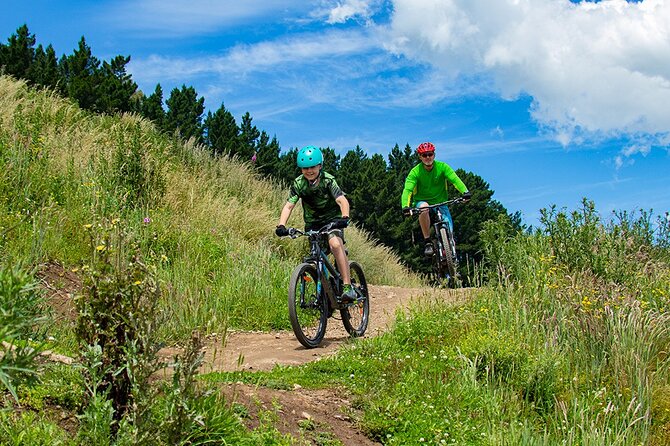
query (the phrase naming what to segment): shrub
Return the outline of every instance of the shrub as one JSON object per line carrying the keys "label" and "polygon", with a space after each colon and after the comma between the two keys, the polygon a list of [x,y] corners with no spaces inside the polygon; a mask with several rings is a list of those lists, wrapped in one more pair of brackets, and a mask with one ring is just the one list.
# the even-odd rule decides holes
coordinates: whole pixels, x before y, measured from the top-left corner
{"label": "shrub", "polygon": [[35,359],[41,350],[41,345],[31,345],[31,340],[39,338],[41,334],[41,329],[46,319],[43,315],[43,299],[39,291],[37,282],[32,275],[19,267],[9,268],[0,265],[0,386],[8,390],[16,400],[16,385],[23,381],[32,379],[36,377],[36,368]]}

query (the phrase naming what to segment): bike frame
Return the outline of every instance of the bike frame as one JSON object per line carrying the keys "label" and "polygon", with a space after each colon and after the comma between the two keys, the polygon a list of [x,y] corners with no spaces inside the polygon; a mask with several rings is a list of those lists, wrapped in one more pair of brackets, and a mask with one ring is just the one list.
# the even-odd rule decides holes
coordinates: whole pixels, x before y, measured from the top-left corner
{"label": "bike frame", "polygon": [[321,247],[320,239],[325,237],[330,230],[323,228],[317,231],[312,230],[303,232],[295,228],[289,228],[289,237],[296,238],[300,236],[304,236],[308,237],[310,245],[310,255],[303,260],[306,262],[316,264],[317,276],[317,293],[327,298],[330,306],[333,310],[344,308],[337,302],[336,296],[341,295],[342,279],[340,273],[327,256],[326,250]]}
{"label": "bike frame", "polygon": [[[443,262],[443,256],[447,256],[447,252],[442,252],[440,249],[440,240],[444,247],[449,249],[449,253],[456,262],[456,253],[455,244],[452,231],[449,224],[443,220],[443,215],[441,209],[441,205],[439,205],[432,210],[431,215],[432,224],[436,240],[437,240],[438,258]],[[447,235],[447,240],[441,240],[441,228],[444,228]]]}
{"label": "bike frame", "polygon": [[[418,208],[414,208],[409,211],[410,215],[418,215],[424,212],[429,212],[431,225],[434,231],[433,239],[434,241],[434,261],[437,262],[436,267],[436,274],[441,275],[443,271],[443,263],[450,262],[454,269],[455,274],[457,261],[454,236],[450,226],[443,218],[441,206],[465,202],[464,198],[460,197],[454,199],[439,203]],[[442,240],[441,229],[444,229],[446,236],[446,240]],[[451,257],[451,263],[447,257]]]}

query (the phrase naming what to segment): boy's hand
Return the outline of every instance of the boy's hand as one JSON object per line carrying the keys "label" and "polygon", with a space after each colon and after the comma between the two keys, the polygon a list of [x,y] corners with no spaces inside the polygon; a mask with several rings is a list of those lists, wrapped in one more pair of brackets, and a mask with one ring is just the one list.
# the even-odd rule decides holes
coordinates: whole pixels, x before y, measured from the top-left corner
{"label": "boy's hand", "polygon": [[467,202],[468,200],[469,202],[472,197],[472,194],[469,190],[462,195],[462,198]]}
{"label": "boy's hand", "polygon": [[333,228],[342,229],[347,227],[349,223],[349,217],[344,217],[336,219],[333,222]]}
{"label": "boy's hand", "polygon": [[287,228],[283,225],[277,225],[275,232],[277,236],[281,237],[289,235],[289,232]]}

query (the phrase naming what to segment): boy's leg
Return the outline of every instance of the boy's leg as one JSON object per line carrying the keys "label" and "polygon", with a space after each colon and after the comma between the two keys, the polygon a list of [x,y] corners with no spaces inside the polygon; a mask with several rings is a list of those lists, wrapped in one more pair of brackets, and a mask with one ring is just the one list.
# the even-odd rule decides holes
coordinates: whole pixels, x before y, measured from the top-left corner
{"label": "boy's leg", "polygon": [[329,245],[337,264],[340,273],[342,277],[343,284],[342,297],[342,302],[352,302],[356,300],[356,294],[351,285],[350,269],[347,256],[342,237],[330,235],[329,240]]}
{"label": "boy's leg", "polygon": [[333,236],[328,239],[331,252],[332,252],[337,264],[338,269],[341,275],[344,284],[349,284],[351,283],[349,266],[347,257],[344,246],[343,240],[338,236]]}

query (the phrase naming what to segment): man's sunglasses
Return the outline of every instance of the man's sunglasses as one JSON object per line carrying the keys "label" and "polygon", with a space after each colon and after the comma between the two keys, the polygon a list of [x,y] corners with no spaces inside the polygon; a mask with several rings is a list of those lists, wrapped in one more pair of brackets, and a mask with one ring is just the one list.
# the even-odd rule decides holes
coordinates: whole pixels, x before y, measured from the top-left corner
{"label": "man's sunglasses", "polygon": [[433,152],[426,152],[428,153],[423,153],[419,155],[424,158],[435,156],[434,155],[435,153]]}

